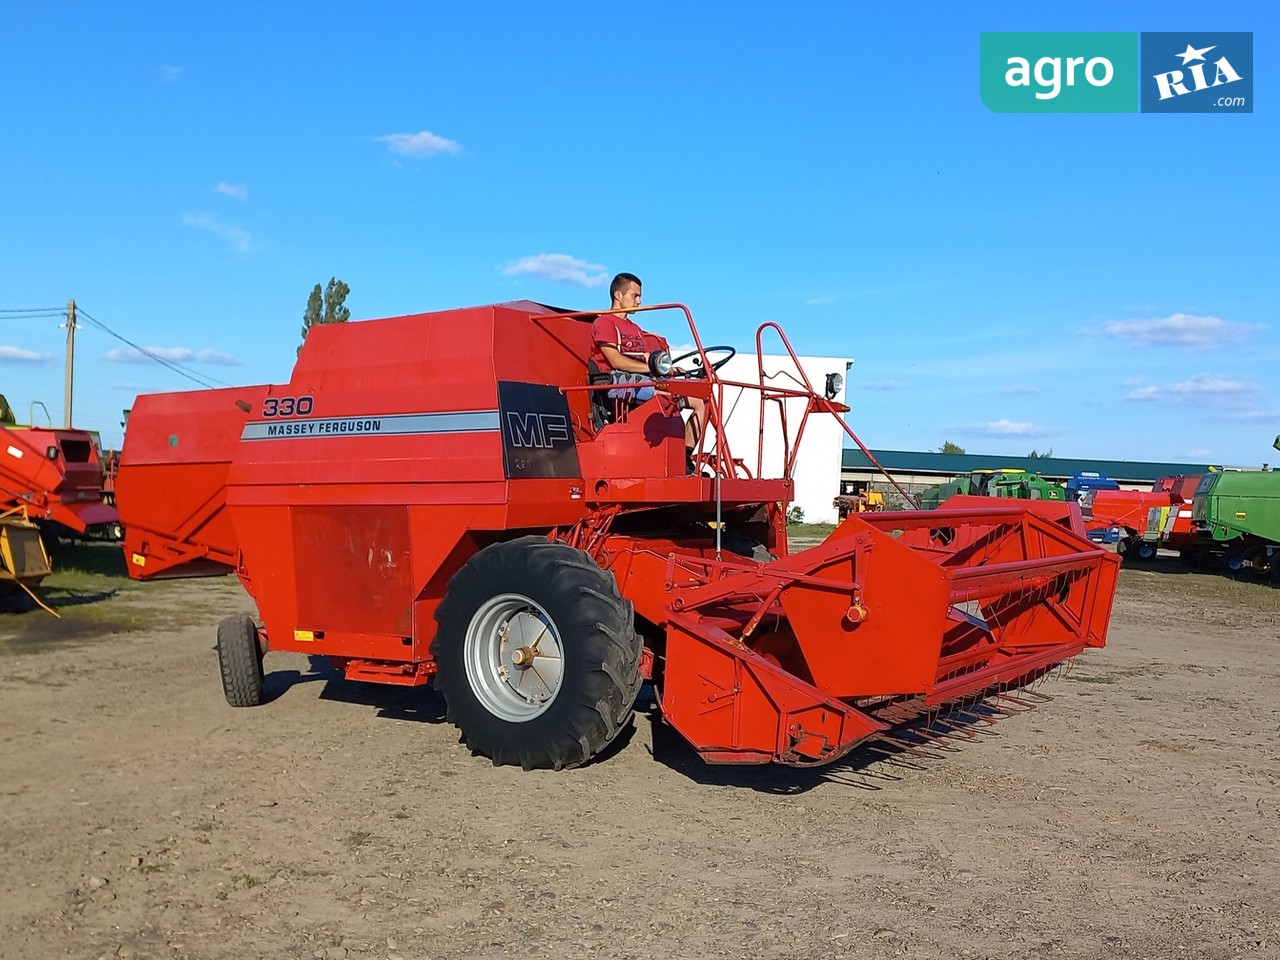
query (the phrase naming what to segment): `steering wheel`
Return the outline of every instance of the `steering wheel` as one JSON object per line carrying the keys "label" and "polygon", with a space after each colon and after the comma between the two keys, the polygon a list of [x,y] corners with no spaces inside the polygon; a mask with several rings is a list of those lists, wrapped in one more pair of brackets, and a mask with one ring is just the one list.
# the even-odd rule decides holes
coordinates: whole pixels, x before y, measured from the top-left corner
{"label": "steering wheel", "polygon": [[[724,356],[714,360],[709,360],[710,371],[717,371],[736,355],[736,348],[726,345],[706,346],[702,352],[706,354],[723,353]],[[698,351],[694,350],[673,358],[672,363],[673,367],[678,366],[681,361],[696,357],[697,369],[686,372],[684,376],[691,379],[705,379],[707,375],[707,370],[701,368],[701,358]]]}

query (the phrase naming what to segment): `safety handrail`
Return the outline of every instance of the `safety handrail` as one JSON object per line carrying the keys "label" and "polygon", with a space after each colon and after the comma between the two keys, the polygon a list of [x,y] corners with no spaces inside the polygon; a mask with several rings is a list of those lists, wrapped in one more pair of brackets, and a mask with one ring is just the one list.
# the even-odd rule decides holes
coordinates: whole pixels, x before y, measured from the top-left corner
{"label": "safety handrail", "polygon": [[[561,311],[531,316],[535,320],[595,318],[604,315],[626,315],[675,309],[684,315],[695,349],[711,389],[707,412],[707,428],[716,431],[714,456],[718,475],[734,476],[734,459],[726,438],[722,418],[725,387],[756,390],[760,395],[756,475],[764,476],[763,452],[766,403],[778,402],[783,449],[782,479],[791,479],[808,416],[814,412],[826,412],[834,416],[844,432],[912,507],[918,508],[916,501],[880,463],[842,417],[849,407],[831,401],[814,389],[783,329],[775,321],[765,321],[756,330],[757,384],[722,380],[711,367],[690,309],[684,304],[673,302],[628,308],[610,308],[601,310]],[[799,376],[800,389],[768,384],[764,368],[763,333],[770,328],[776,331]],[[792,443],[783,400],[792,398],[809,400]],[[706,453],[706,435],[699,436],[697,454]],[[600,389],[597,385],[565,387],[564,390]],[[660,381],[636,381],[635,386],[657,385]]]}
{"label": "safety handrail", "polygon": [[[764,379],[763,352],[763,336],[766,329],[772,328],[777,334],[792,361],[812,400],[818,403],[819,408],[834,415],[847,436],[854,442],[868,459],[889,481],[903,498],[914,508],[918,508],[917,502],[880,463],[847,423],[841,414],[848,411],[848,407],[843,405],[845,410],[836,410],[837,405],[815,391],[784,331],[775,321],[766,321],[759,326],[756,333],[756,345],[759,377],[763,386]],[[812,410],[812,404],[802,417],[794,450],[787,465],[786,475],[789,477],[795,461],[804,427]],[[763,427],[765,397],[762,393],[760,414]],[[786,442],[784,423],[784,450]]]}

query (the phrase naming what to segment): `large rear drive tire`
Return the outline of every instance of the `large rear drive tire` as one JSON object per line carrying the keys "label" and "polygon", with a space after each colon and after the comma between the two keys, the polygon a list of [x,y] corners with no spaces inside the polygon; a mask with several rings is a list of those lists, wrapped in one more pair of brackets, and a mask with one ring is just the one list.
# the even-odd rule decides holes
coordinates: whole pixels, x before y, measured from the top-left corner
{"label": "large rear drive tire", "polygon": [[264,702],[264,676],[262,662],[262,654],[254,621],[246,615],[232,615],[219,622],[217,633],[217,649],[224,694],[228,704],[234,707],[258,706]]}
{"label": "large rear drive tire", "polygon": [[467,747],[499,764],[520,764],[524,769],[576,767],[596,756],[628,725],[640,686],[639,663],[642,643],[635,632],[632,606],[620,596],[614,579],[582,551],[538,536],[493,544],[478,552],[449,582],[446,594],[435,615],[439,627],[431,649],[439,668],[434,687],[445,696],[448,720],[457,726]]}

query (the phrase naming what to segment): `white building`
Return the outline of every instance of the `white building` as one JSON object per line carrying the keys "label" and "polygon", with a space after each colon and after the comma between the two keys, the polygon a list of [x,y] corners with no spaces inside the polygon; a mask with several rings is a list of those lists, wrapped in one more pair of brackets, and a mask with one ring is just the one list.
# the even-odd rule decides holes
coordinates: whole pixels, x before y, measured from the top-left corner
{"label": "white building", "polygon": [[[844,432],[838,419],[827,413],[811,413],[805,427],[794,471],[795,493],[793,504],[803,509],[805,522],[836,522],[837,516],[833,501],[840,491]],[[760,392],[726,385],[723,402],[724,432],[735,457],[742,458],[753,476],[780,477],[785,450],[778,403],[767,402],[764,416],[763,453],[763,473],[757,473],[756,453],[760,428]],[[841,382],[832,399],[843,404],[850,358],[799,357],[799,366],[819,396],[823,394],[830,374],[838,374]],[[764,355],[763,363],[766,384],[784,388],[803,389],[803,380],[790,356]],[[743,353],[732,358],[718,372],[721,381],[753,384],[760,381],[755,353]],[[784,401],[789,441],[793,449],[806,406],[805,399],[793,398]]]}

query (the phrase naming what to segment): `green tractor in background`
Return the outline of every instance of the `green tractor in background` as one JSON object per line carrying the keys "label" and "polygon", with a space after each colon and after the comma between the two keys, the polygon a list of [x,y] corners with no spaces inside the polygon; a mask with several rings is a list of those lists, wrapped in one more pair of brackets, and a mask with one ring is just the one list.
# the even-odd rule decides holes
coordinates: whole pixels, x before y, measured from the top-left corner
{"label": "green tractor in background", "polygon": [[961,494],[984,496],[1063,501],[1066,497],[1064,488],[1045,479],[1038,474],[1015,468],[979,469],[966,476],[928,488],[916,496],[920,509],[935,509],[944,501],[954,495]]}

